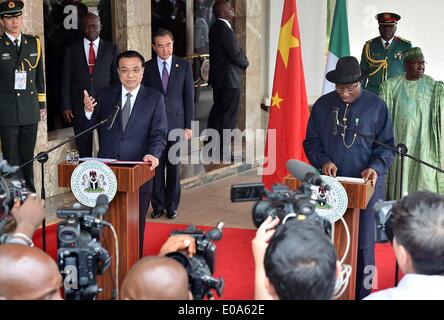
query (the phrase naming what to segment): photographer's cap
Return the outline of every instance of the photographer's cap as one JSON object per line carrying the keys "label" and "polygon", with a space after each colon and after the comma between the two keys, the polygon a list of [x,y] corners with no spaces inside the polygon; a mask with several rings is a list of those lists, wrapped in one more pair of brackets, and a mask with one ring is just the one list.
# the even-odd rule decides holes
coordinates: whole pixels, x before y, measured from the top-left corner
{"label": "photographer's cap", "polygon": [[10,0],[0,3],[0,17],[6,17],[8,18],[21,16],[24,5],[25,4],[21,1],[13,1]]}

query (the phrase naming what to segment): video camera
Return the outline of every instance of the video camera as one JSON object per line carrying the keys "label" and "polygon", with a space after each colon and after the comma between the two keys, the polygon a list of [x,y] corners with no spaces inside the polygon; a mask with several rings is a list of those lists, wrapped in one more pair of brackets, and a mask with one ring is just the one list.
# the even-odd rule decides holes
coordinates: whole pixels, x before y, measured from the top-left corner
{"label": "video camera", "polygon": [[253,206],[252,215],[253,222],[257,228],[270,216],[279,218],[280,223],[284,224],[288,221],[294,219],[311,221],[318,225],[329,237],[331,234],[331,223],[316,213],[315,208],[316,203],[321,200],[314,198],[312,187],[317,186],[329,191],[329,186],[325,184],[316,169],[302,162],[294,160],[290,160],[286,165],[289,170],[298,180],[303,181],[298,190],[290,190],[287,186],[280,184],[273,185],[271,191],[266,190],[262,183],[233,185],[231,188],[231,202],[257,201]]}
{"label": "video camera", "polygon": [[83,206],[77,203],[71,208],[62,208],[57,210],[57,217],[66,220],[58,225],[57,235],[58,239],[58,249],[57,253],[59,269],[64,277],[65,289],[65,299],[70,300],[93,300],[97,294],[103,290],[97,287],[96,274],[102,274],[110,266],[111,258],[106,249],[101,246],[100,237],[103,227],[103,217],[108,211],[108,198],[104,195],[100,195],[97,199],[95,207],[91,209]]}
{"label": "video camera", "polygon": [[3,230],[7,220],[7,218],[13,206],[15,201],[19,200],[22,204],[26,199],[32,192],[26,187],[26,183],[20,174],[17,166],[10,166],[5,160],[1,160],[0,163],[0,235],[3,235]]}
{"label": "video camera", "polygon": [[203,231],[196,229],[194,225],[188,226],[186,230],[181,230],[173,231],[170,235],[188,235],[194,238],[196,243],[196,253],[193,257],[189,257],[185,254],[178,252],[169,253],[167,256],[173,258],[184,266],[187,271],[189,278],[190,289],[195,300],[202,300],[207,296],[210,300],[213,296],[210,290],[214,289],[219,297],[223,294],[224,282],[223,278],[218,279],[213,277],[215,261],[215,256],[216,246],[211,242],[219,240],[222,238],[222,231],[224,224],[222,221],[218,223],[217,227],[205,233]]}

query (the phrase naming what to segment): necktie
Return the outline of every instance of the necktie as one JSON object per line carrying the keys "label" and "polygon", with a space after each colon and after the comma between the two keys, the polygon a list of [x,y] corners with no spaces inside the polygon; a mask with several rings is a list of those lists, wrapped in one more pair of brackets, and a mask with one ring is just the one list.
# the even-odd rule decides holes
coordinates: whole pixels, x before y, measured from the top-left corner
{"label": "necktie", "polygon": [[130,116],[131,106],[131,97],[132,97],[131,93],[126,93],[127,99],[123,108],[122,113],[122,120],[123,130],[125,130]]}
{"label": "necktie", "polygon": [[20,54],[20,50],[19,39],[15,39],[14,41],[16,48],[17,53],[18,55]]}
{"label": "necktie", "polygon": [[388,41],[386,42],[385,43],[385,50],[389,50],[390,44]]}
{"label": "necktie", "polygon": [[162,86],[163,84],[164,92],[166,93],[168,88],[169,76],[168,71],[166,65],[167,67],[167,63],[165,60],[163,63],[162,80]]}
{"label": "necktie", "polygon": [[94,43],[92,42],[90,43],[89,56],[89,61],[88,65],[90,74],[91,76],[93,74],[95,65],[96,59],[94,48]]}

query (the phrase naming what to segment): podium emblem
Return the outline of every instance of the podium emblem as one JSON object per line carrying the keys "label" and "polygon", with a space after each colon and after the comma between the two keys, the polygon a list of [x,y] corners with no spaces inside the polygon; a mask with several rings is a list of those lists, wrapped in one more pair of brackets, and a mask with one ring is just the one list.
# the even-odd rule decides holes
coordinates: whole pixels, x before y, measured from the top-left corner
{"label": "podium emblem", "polygon": [[313,194],[314,199],[317,201],[315,208],[316,213],[322,217],[330,221],[332,224],[339,220],[345,213],[347,209],[348,201],[348,197],[345,189],[339,181],[332,177],[322,175],[321,177],[324,182],[329,185],[330,189],[328,190],[322,187],[314,187]]}
{"label": "podium emblem", "polygon": [[104,193],[108,198],[110,203],[117,193],[117,180],[113,171],[104,163],[96,161],[86,161],[77,166],[71,177],[71,189],[76,199],[82,204],[89,207],[94,207],[98,196]]}

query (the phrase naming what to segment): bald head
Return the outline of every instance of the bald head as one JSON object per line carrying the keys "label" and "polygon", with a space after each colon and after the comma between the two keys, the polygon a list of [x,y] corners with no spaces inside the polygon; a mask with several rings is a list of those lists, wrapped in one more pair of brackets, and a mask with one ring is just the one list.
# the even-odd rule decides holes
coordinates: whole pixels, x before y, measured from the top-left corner
{"label": "bald head", "polygon": [[144,258],[139,261],[131,268],[123,282],[121,290],[121,300],[189,300],[188,279],[188,275],[184,267],[178,262],[171,258],[159,256],[150,256]]}
{"label": "bald head", "polygon": [[0,299],[15,300],[52,300],[61,299],[60,290],[62,283],[62,279],[57,266],[54,260],[40,249],[27,247],[22,245],[6,244],[0,246]]}

